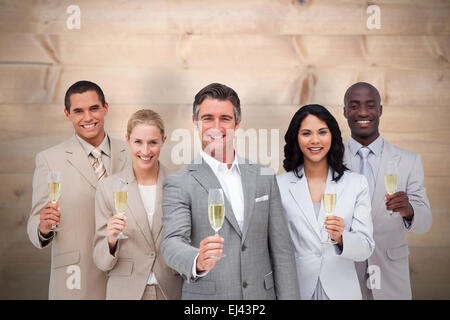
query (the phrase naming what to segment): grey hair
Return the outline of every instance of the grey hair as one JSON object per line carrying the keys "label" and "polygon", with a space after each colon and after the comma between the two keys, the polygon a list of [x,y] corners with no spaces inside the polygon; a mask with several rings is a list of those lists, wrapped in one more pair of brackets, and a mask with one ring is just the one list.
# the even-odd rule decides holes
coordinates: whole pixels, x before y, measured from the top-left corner
{"label": "grey hair", "polygon": [[225,85],[218,83],[212,83],[202,89],[196,94],[193,105],[193,116],[195,121],[198,121],[198,116],[200,104],[207,98],[211,99],[226,100],[230,101],[233,106],[235,118],[235,123],[238,123],[241,119],[241,115],[240,100],[236,92],[231,88]]}

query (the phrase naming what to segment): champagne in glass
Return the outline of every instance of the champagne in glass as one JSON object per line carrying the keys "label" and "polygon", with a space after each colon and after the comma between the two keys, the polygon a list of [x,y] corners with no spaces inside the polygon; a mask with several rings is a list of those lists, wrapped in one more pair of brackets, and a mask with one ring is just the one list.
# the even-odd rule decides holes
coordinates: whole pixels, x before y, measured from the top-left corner
{"label": "champagne in glass", "polygon": [[[125,181],[121,179],[117,179],[114,183],[113,198],[114,196],[114,204],[116,211],[118,215],[123,217],[125,214],[127,206],[128,192],[128,190],[127,185]],[[122,231],[115,237],[118,239],[126,239],[129,237],[125,235],[124,235]]]}
{"label": "champagne in glass", "polygon": [[56,204],[59,199],[61,191],[61,182],[50,182],[48,183],[49,193],[49,197],[50,201],[52,204]]}
{"label": "champagne in glass", "polygon": [[[384,176],[384,179],[386,191],[389,195],[391,195],[395,193],[397,189],[397,182],[398,178],[397,169],[394,162],[390,160],[387,164]],[[398,213],[391,211],[393,210],[388,210],[388,216],[394,216],[398,215]]]}
{"label": "champagne in glass", "polygon": [[[336,203],[336,182],[332,181],[328,181],[325,186],[323,195],[322,196],[322,203],[324,210],[328,216],[332,215],[334,212],[335,207]],[[331,244],[333,245],[338,243],[330,238],[330,234],[328,233],[327,239],[323,241],[321,241],[321,243],[326,244]]]}
{"label": "champagne in glass", "polygon": [[218,232],[222,227],[224,219],[225,213],[225,209],[223,204],[209,204],[208,207],[208,215],[211,227],[212,227],[215,232],[215,234],[218,234]]}
{"label": "champagne in glass", "polygon": [[[217,236],[220,229],[221,229],[224,221],[225,213],[223,189],[210,189],[208,197],[208,218],[211,226],[214,231]],[[212,256],[213,258],[217,258],[218,256]],[[222,255],[221,257],[223,257],[226,255]]]}
{"label": "champagne in glass", "polygon": [[397,174],[385,174],[384,177],[386,192],[390,195],[394,194],[396,192],[397,186]]}
{"label": "champagne in glass", "polygon": [[[56,204],[58,202],[61,192],[61,173],[58,171],[50,170],[48,174],[48,191],[49,199],[52,204]],[[51,227],[51,231],[56,232],[62,230],[56,225],[52,225]]]}

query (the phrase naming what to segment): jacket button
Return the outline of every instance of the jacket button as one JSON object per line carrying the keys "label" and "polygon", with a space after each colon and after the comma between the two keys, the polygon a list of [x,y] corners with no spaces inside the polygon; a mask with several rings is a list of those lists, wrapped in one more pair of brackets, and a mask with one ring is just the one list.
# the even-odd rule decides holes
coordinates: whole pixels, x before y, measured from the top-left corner
{"label": "jacket button", "polygon": [[243,288],[246,288],[247,287],[247,283],[245,280],[242,284]]}
{"label": "jacket button", "polygon": [[242,245],[242,251],[245,251],[247,247],[244,245]]}
{"label": "jacket button", "polygon": [[153,252],[152,252],[148,255],[153,258],[154,256],[155,258],[155,253]]}

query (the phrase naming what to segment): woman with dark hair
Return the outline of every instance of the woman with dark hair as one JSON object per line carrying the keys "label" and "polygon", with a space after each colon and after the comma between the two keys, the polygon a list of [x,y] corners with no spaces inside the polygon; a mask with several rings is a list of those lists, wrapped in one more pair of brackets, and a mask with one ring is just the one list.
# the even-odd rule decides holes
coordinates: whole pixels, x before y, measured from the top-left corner
{"label": "woman with dark hair", "polygon": [[300,108],[293,117],[285,135],[284,160],[283,165],[286,173],[277,177],[278,183],[290,233],[295,247],[295,255],[301,299],[358,299],[362,298],[354,261],[364,261],[370,256],[374,248],[372,229],[371,204],[367,179],[362,175],[349,171],[343,163],[344,147],[338,123],[328,110],[320,105],[307,105]]}

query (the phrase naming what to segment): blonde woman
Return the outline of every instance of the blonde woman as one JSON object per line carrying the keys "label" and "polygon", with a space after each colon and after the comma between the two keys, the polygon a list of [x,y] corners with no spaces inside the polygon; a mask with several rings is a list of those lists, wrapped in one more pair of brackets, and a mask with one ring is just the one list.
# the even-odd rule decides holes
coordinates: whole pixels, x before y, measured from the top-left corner
{"label": "blonde woman", "polygon": [[[108,272],[106,299],[138,299],[153,300],[180,299],[181,293],[182,278],[165,264],[160,253],[162,218],[161,200],[162,194],[162,183],[168,171],[158,160],[161,149],[166,139],[164,132],[164,125],[160,115],[148,108],[135,112],[128,121],[126,139],[131,153],[132,163],[121,172],[104,179],[97,189],[95,208],[96,232],[94,240],[94,260],[98,268]],[[119,215],[115,209],[113,191],[119,180],[126,186],[128,197],[125,215]],[[121,232],[129,238],[123,239],[116,239]]]}

